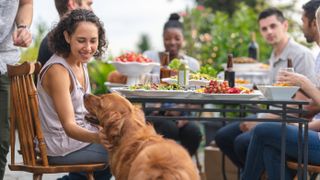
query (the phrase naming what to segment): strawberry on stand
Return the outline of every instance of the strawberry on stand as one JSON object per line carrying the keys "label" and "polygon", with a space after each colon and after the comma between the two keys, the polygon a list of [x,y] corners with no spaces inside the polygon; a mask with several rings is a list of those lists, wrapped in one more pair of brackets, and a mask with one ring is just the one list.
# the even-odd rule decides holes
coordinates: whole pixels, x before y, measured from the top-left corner
{"label": "strawberry on stand", "polygon": [[123,54],[115,59],[116,61],[123,62],[133,62],[144,63],[148,63],[153,62],[152,60],[146,57],[139,53],[129,52],[124,54]]}

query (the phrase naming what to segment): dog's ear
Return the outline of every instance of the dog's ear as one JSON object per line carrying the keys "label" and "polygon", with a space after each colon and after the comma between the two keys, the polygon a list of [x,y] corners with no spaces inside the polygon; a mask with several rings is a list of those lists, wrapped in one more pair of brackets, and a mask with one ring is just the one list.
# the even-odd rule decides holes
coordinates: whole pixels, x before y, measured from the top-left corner
{"label": "dog's ear", "polygon": [[107,136],[107,141],[109,143],[104,146],[109,147],[108,150],[112,150],[113,147],[117,146],[121,137],[121,132],[125,119],[123,115],[121,113],[113,111],[115,112],[109,112],[109,117],[107,117],[104,123],[104,126],[105,132]]}

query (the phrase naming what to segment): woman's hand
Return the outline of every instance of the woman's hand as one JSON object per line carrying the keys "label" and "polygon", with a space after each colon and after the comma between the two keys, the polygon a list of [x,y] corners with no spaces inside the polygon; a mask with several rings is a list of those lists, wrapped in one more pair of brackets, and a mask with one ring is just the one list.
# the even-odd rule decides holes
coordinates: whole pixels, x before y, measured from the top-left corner
{"label": "woman's hand", "polygon": [[307,80],[308,79],[304,76],[300,74],[292,72],[280,71],[279,72],[277,76],[277,81],[281,83],[284,83],[292,85],[299,86],[301,87],[302,83],[303,82]]}
{"label": "woman's hand", "polygon": [[240,124],[240,129],[242,132],[246,132],[249,131],[255,127],[258,123],[258,122],[249,121],[251,122],[247,121],[246,121],[241,123]]}
{"label": "woman's hand", "polygon": [[107,135],[106,137],[105,129],[103,127],[99,126],[98,125],[99,132],[98,130],[98,135],[99,143],[103,145],[106,150],[107,150],[111,147],[107,144],[109,144],[107,140]]}

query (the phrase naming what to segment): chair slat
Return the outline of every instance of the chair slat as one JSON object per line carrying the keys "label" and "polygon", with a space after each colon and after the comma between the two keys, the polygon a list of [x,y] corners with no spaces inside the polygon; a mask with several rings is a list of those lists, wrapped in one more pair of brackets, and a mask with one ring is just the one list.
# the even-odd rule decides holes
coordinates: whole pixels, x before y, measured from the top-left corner
{"label": "chair slat", "polygon": [[34,124],[34,136],[36,136],[38,141],[38,145],[41,153],[40,154],[44,166],[48,166],[49,165],[47,155],[46,146],[44,142],[44,138],[41,129],[40,120],[38,115],[39,115],[38,99],[36,98],[37,96],[37,92],[35,87],[31,76],[29,76],[27,80],[28,88],[28,95],[32,112],[32,120],[33,120],[32,124]]}

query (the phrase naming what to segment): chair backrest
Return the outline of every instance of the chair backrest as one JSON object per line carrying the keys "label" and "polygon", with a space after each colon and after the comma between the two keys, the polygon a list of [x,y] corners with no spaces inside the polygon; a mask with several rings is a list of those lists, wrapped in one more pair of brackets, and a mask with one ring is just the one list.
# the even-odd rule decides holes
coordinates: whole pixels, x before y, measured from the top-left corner
{"label": "chair backrest", "polygon": [[[34,63],[26,62],[20,65],[8,65],[8,75],[10,79],[10,99],[11,103],[10,112],[10,124],[11,122],[10,131],[11,157],[11,164],[14,165],[15,163],[15,129],[17,129],[19,142],[20,142],[20,148],[23,160],[23,164],[33,166],[37,165],[48,166],[47,151],[42,132],[41,125],[38,113],[39,112],[37,92],[33,79],[36,76],[34,75],[39,73],[41,67],[40,63]],[[39,151],[36,151],[36,146]]]}

